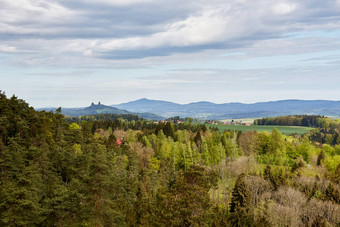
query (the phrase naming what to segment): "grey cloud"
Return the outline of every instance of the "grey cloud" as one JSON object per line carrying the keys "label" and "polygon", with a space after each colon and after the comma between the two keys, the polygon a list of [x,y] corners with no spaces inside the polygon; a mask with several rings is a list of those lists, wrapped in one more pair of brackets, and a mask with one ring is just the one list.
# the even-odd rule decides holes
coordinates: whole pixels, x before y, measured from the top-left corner
{"label": "grey cloud", "polygon": [[[81,58],[86,50],[94,53],[92,57],[110,60],[139,59],[156,56],[168,56],[178,53],[196,53],[204,50],[219,49],[230,49],[250,46],[261,40],[267,40],[280,38],[291,32],[307,29],[339,29],[338,21],[340,20],[340,6],[333,0],[318,1],[314,0],[292,1],[275,1],[284,5],[278,7],[275,15],[275,10],[269,7],[275,7],[274,2],[266,2],[258,0],[241,2],[233,1],[229,2],[214,0],[208,2],[201,0],[196,1],[164,0],[145,2],[138,4],[112,5],[102,1],[93,3],[78,0],[42,1],[38,4],[31,0],[26,0],[26,5],[11,5],[9,0],[3,0],[0,4],[0,13],[7,15],[0,19],[0,40],[10,42],[10,44],[23,52],[29,52],[31,44],[40,39],[49,44],[42,48],[35,49],[35,54],[39,54],[43,57],[53,50],[55,40],[60,40],[66,44],[78,39],[83,41],[83,48],[73,51],[73,54]],[[216,26],[221,25],[220,29],[226,31],[218,31],[215,36],[208,38],[202,42],[195,42],[195,36],[207,37],[210,33],[203,30],[190,35],[189,31],[195,22],[187,19],[194,18],[199,20],[201,14],[216,9],[220,14],[214,15],[219,20]],[[121,45],[118,40],[118,46],[111,49],[100,49],[100,44],[119,39],[123,41],[134,37],[141,37],[141,46],[132,47]],[[181,33],[168,33],[171,25],[180,26],[175,28],[179,31],[184,26],[189,27]],[[152,46],[143,47],[143,42],[160,42]],[[100,43],[91,47],[91,40],[95,40]],[[202,23],[215,23],[216,21],[202,21]],[[59,55],[69,55],[66,51]],[[212,25],[211,29],[219,30]],[[183,43],[179,42],[182,37],[184,39]],[[169,42],[178,39],[177,43]],[[25,46],[21,43],[26,39]],[[162,41],[165,37],[169,40]]]}
{"label": "grey cloud", "polygon": [[[213,44],[209,45],[192,46],[182,47],[168,47],[145,49],[139,50],[141,49],[131,50],[119,50],[110,52],[110,51],[100,53],[98,56],[105,59],[113,59],[117,60],[122,59],[135,59],[156,56],[170,56],[171,54],[178,53],[193,53],[198,52],[204,49],[225,49],[227,45],[221,44]],[[236,46],[235,44],[234,49]]]}
{"label": "grey cloud", "polygon": [[[58,5],[69,12],[65,18],[61,17],[52,18],[48,13],[44,14],[39,11],[38,8],[45,8],[38,4],[36,11],[30,9],[30,7],[18,6],[19,10],[7,3],[9,0],[3,2],[3,7],[0,7],[0,13],[7,13],[11,18],[5,21],[5,24],[14,28],[10,30],[0,32],[0,39],[43,38],[49,39],[56,38],[80,38],[84,39],[99,38],[112,38],[127,37],[151,34],[162,29],[163,25],[169,22],[183,19],[194,10],[189,4],[181,4],[182,7],[171,7],[163,1],[156,1],[155,3],[130,5],[126,6],[116,6],[98,3],[90,4],[74,0],[62,1],[58,1]],[[12,16],[20,12],[22,19]],[[179,3],[174,0],[174,4]],[[3,20],[0,19],[0,25]]]}

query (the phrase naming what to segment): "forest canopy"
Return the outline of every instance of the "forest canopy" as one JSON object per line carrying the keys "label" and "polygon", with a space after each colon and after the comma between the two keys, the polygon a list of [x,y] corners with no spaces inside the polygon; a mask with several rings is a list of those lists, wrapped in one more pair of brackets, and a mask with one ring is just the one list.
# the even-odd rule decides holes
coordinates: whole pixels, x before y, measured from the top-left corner
{"label": "forest canopy", "polygon": [[179,123],[168,121],[151,122],[135,116],[120,116],[106,115],[67,119],[59,111],[55,113],[35,110],[24,101],[14,96],[9,98],[0,91],[0,226],[7,226],[328,226],[336,226],[340,224],[340,140],[338,136],[340,125],[337,121],[325,118],[317,130],[302,136],[283,136],[276,128],[271,132],[220,132],[189,120]]}

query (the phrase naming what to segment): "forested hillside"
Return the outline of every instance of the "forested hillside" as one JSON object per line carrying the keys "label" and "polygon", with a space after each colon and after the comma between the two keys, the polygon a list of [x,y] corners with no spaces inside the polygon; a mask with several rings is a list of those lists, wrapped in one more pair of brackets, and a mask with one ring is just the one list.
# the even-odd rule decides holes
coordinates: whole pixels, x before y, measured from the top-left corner
{"label": "forested hillside", "polygon": [[7,98],[4,92],[0,95],[0,226],[338,226],[340,222],[340,144],[318,142],[309,135],[301,136],[285,136],[275,129],[271,133],[250,131],[246,132],[222,132],[188,121],[179,124],[168,122],[151,122],[131,116],[127,118],[87,117],[66,120],[60,112],[55,113],[35,110],[22,100],[15,97]]}

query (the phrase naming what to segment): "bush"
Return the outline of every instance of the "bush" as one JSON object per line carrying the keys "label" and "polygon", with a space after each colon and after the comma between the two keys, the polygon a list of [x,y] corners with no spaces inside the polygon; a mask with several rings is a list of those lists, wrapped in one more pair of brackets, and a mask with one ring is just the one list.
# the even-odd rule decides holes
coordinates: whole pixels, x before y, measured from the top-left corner
{"label": "bush", "polygon": [[324,162],[325,167],[331,172],[334,173],[337,167],[340,163],[340,155],[334,155],[336,156],[326,158]]}

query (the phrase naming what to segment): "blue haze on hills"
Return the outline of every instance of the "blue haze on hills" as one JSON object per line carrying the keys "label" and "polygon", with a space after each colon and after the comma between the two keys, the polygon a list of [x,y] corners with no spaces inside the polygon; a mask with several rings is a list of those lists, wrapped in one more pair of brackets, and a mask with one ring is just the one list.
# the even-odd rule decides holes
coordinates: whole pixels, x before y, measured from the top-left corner
{"label": "blue haze on hills", "polygon": [[[167,101],[152,100],[144,98],[138,100],[111,106],[104,105],[99,103],[98,105],[92,103],[89,107],[79,108],[62,108],[62,113],[69,116],[81,116],[107,113],[116,114],[135,114],[149,120],[162,120],[166,118],[174,116],[187,117],[192,117],[202,119],[211,119],[246,118],[255,118],[301,114],[307,114],[322,115],[336,117],[340,117],[340,101],[316,100],[285,100],[265,102],[260,102],[251,104],[237,103],[231,103],[217,104],[209,102],[197,102],[186,104],[179,104]],[[55,111],[57,108],[44,108],[39,110]]]}
{"label": "blue haze on hills", "polygon": [[186,117],[190,116],[205,119],[215,119],[238,118],[250,118],[298,114],[314,114],[340,117],[340,101],[316,100],[285,100],[266,102],[260,102],[252,104],[236,103],[231,103],[217,104],[209,102],[198,102],[186,104],[180,104],[158,100],[151,100],[143,98],[143,99],[112,106],[117,108],[135,112],[149,112],[166,117],[177,116]]}
{"label": "blue haze on hills", "polygon": [[[89,107],[79,108],[63,108],[61,109],[63,114],[72,117],[101,114],[121,114],[119,115],[126,114],[133,114],[148,120],[162,120],[166,118],[150,113],[138,113],[132,112],[125,110],[116,108],[101,104],[101,103],[96,104],[92,103]],[[51,111],[55,112],[57,108],[40,108],[42,109],[37,109],[40,110]]]}

